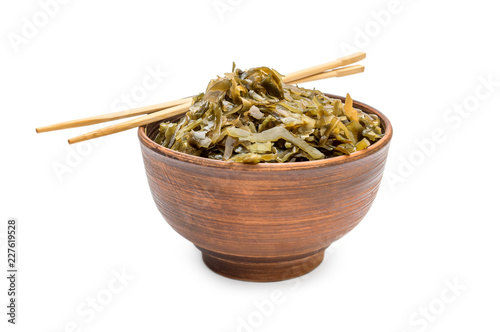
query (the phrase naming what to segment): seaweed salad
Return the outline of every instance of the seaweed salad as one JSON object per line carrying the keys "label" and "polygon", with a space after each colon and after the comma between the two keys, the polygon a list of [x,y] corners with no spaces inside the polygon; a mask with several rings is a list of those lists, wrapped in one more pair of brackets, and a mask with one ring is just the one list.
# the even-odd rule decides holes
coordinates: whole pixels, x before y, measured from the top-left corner
{"label": "seaweed salad", "polygon": [[232,72],[211,80],[205,92],[193,98],[193,102],[186,114],[178,122],[161,122],[155,142],[171,149],[192,155],[225,161],[252,163],[266,162],[271,163],[294,162],[316,160],[350,154],[365,149],[383,136],[379,118],[373,114],[368,114],[354,107],[351,97],[348,93],[344,104],[340,99],[330,98],[319,91],[302,88],[282,82],[283,76],[273,69],[266,67],[253,68],[245,71],[235,68],[234,63]]}

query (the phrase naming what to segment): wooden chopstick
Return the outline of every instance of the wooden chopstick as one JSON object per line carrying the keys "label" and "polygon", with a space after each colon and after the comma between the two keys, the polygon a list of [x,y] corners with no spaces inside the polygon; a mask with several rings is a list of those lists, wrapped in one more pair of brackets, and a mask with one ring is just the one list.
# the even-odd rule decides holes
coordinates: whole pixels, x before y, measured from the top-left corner
{"label": "wooden chopstick", "polygon": [[72,144],[96,138],[116,133],[130,129],[138,127],[154,122],[162,120],[169,117],[185,113],[189,109],[191,102],[183,104],[159,111],[150,114],[145,116],[134,119],[114,125],[103,128],[69,139],[67,143]]}
{"label": "wooden chopstick", "polygon": [[[191,102],[191,98],[186,98],[178,100],[162,103],[119,112],[110,113],[91,117],[68,121],[47,126],[36,128],[36,132],[40,133],[64,129],[79,127],[101,123],[141,115],[148,114],[175,106]],[[337,74],[331,73],[332,76],[326,73],[322,74],[324,71],[333,69],[360,61],[366,57],[365,52],[358,52],[321,65],[315,66],[286,75],[282,81],[286,83],[300,83],[332,77],[338,77],[353,74],[355,73],[339,71]],[[311,77],[304,81],[306,77]],[[316,75],[324,75],[322,76],[314,76]]]}
{"label": "wooden chopstick", "polygon": [[365,67],[361,65],[352,65],[354,66],[349,66],[329,71],[314,75],[299,79],[289,83],[290,84],[296,84],[320,80],[328,78],[339,77],[351,75],[359,73],[364,72]]}
{"label": "wooden chopstick", "polygon": [[138,108],[124,111],[116,112],[85,118],[63,122],[43,127],[36,128],[36,132],[40,133],[64,129],[80,127],[111,121],[150,113],[154,112],[175,106],[192,102],[191,101],[191,97],[182,99]]}
{"label": "wooden chopstick", "polygon": [[331,62],[326,63],[305,69],[294,72],[285,76],[282,80],[286,83],[297,81],[300,79],[322,73],[323,72],[337,68],[346,66],[357,62],[362,60],[366,57],[366,53],[362,52],[358,52],[353,54],[343,57],[337,59]]}
{"label": "wooden chopstick", "polygon": [[[144,125],[170,117],[184,113],[189,109],[191,103],[187,103],[160,111],[135,119],[110,126],[100,129],[72,138],[68,140],[68,144],[72,144],[112,134]],[[338,77],[350,75],[362,72],[364,71],[364,66],[356,65],[342,68],[319,74],[310,76],[300,79],[297,81],[290,82],[287,84],[293,84],[306,82],[334,77]]]}
{"label": "wooden chopstick", "polygon": [[[120,132],[184,113],[188,110],[192,102],[192,98],[186,98],[178,100],[125,111],[112,113],[76,120],[69,121],[44,127],[37,128],[36,131],[40,133],[55,130],[78,127],[141,115],[148,114],[148,115],[103,128],[69,139],[68,142],[71,144]],[[360,61],[366,57],[365,52],[359,52],[321,65],[315,66],[286,75],[283,79],[283,83],[294,84],[301,83],[324,79],[332,77],[340,77],[359,73],[364,71],[364,67],[359,65],[344,67],[345,66]]]}

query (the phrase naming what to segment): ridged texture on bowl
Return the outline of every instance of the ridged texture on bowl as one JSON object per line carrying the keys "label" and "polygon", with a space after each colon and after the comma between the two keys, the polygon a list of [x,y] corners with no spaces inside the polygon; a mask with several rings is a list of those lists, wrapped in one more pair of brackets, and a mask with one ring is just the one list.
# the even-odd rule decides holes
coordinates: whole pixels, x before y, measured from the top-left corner
{"label": "ridged texture on bowl", "polygon": [[[157,145],[146,136],[142,127],[139,131],[142,151],[148,180],[156,205],[169,224],[184,237],[195,244],[204,254],[204,260],[208,266],[217,272],[233,278],[258,281],[283,280],[303,274],[317,266],[321,261],[324,249],[355,227],[367,213],[376,195],[382,176],[392,134],[390,123],[381,113],[363,104],[355,102],[355,106],[369,113],[375,113],[381,117],[386,133],[384,138],[366,150],[351,155],[310,162],[249,165],[216,161],[182,154]],[[159,124],[147,126],[148,135],[154,137]]]}

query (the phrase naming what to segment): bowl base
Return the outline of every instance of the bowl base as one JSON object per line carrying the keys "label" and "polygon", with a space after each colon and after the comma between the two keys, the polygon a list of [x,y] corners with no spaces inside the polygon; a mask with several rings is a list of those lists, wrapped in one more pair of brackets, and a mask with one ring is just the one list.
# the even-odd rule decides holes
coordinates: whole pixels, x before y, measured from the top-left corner
{"label": "bowl base", "polygon": [[308,255],[303,255],[299,258],[282,258],[276,259],[254,258],[231,256],[223,255],[199,248],[202,252],[202,257],[205,264],[213,271],[223,276],[234,279],[247,281],[260,282],[265,282],[280,281],[295,278],[306,274],[316,268],[323,261],[325,249]]}

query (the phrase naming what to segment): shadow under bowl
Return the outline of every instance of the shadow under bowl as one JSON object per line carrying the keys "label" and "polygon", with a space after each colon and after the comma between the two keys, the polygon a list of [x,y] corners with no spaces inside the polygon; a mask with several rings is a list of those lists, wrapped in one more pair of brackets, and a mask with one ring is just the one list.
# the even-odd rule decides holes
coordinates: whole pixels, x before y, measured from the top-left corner
{"label": "shadow under bowl", "polygon": [[[220,161],[185,154],[164,147],[152,141],[158,132],[159,122],[139,128],[139,138],[147,176],[153,198],[160,212],[171,227],[201,250],[204,263],[216,273],[235,279],[251,281],[276,281],[289,279],[308,273],[321,263],[326,248],[354,228],[365,216],[374,200],[381,181],[392,135],[392,128],[388,119],[379,111],[365,104],[355,101],[354,106],[364,112],[379,115],[385,136],[366,149],[353,154],[314,161],[283,163],[262,163],[253,165]],[[343,101],[343,96],[327,95]],[[168,119],[174,122],[179,116]]]}

